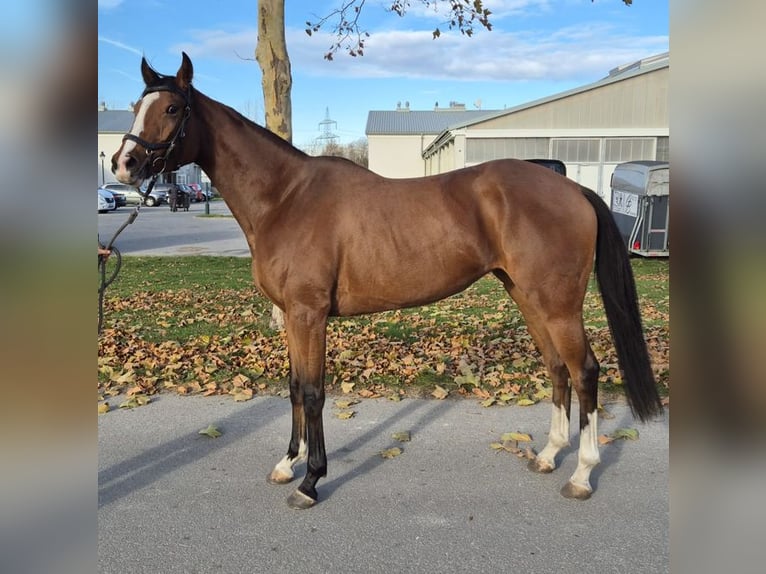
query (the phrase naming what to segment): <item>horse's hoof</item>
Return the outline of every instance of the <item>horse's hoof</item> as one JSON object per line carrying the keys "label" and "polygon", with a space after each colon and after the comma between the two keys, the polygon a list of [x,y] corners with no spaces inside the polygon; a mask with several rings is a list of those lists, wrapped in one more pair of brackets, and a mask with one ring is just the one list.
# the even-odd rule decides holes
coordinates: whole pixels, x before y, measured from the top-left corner
{"label": "horse's hoof", "polygon": [[270,484],[281,485],[286,484],[293,480],[294,475],[281,472],[275,469],[268,475],[267,480]]}
{"label": "horse's hoof", "polygon": [[592,489],[581,485],[577,485],[569,481],[561,488],[561,494],[566,498],[581,500],[588,500],[592,494]]}
{"label": "horse's hoof", "polygon": [[297,489],[288,497],[287,501],[288,505],[292,508],[301,510],[310,508],[316,505],[317,501]]}
{"label": "horse's hoof", "polygon": [[555,466],[546,461],[544,461],[539,458],[530,459],[527,465],[528,469],[534,472],[543,474],[547,474],[553,472]]}

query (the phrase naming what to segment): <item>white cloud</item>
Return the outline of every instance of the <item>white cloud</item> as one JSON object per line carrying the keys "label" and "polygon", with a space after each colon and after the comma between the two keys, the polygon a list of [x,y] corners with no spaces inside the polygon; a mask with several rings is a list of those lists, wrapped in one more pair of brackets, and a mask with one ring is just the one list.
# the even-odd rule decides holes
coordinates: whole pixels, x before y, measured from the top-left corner
{"label": "white cloud", "polygon": [[[308,36],[303,29],[287,28],[286,33],[293,72],[323,77],[364,78],[419,78],[476,81],[525,81],[529,80],[578,81],[603,77],[614,67],[668,50],[668,36],[631,36],[609,23],[590,23],[586,26],[564,27],[554,31],[513,33],[500,30],[476,33],[471,39],[456,32],[445,32],[435,40],[430,30],[394,30],[373,32],[365,42],[364,56],[353,58],[340,51],[331,63],[322,58],[333,42],[333,35],[323,31]],[[220,30],[191,30],[188,35],[194,41],[173,45],[170,51],[177,55],[182,49],[192,56],[232,60],[253,58],[257,34],[255,27],[235,32]],[[506,1],[501,3],[508,10],[518,5],[539,4],[541,0]]]}
{"label": "white cloud", "polygon": [[486,80],[510,81],[543,79],[550,80],[574,80],[605,76],[612,67],[668,50],[668,36],[631,37],[607,25],[594,25],[586,27],[563,28],[553,33],[510,33],[497,30],[468,38],[456,32],[446,33],[434,40],[430,31],[385,31],[372,34],[365,42],[365,55],[354,59],[340,52],[331,63],[321,58],[333,41],[330,34],[316,34],[309,38],[302,30],[288,30],[288,43],[293,69],[316,75],[351,77],[396,77],[446,79],[473,81]]}
{"label": "white cloud", "polygon": [[224,30],[194,29],[188,31],[185,35],[193,39],[192,41],[176,44],[170,47],[170,53],[178,54],[183,50],[191,57],[207,57],[233,60],[238,59],[254,59],[254,52],[257,40],[257,29],[255,27],[233,32]]}

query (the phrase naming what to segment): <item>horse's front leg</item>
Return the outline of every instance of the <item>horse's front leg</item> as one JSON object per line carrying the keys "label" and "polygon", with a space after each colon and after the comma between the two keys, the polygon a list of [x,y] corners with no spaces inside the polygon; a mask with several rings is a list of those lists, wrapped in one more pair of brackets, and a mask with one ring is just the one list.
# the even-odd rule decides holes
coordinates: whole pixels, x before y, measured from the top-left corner
{"label": "horse's front leg", "polygon": [[290,390],[293,409],[293,429],[287,456],[278,463],[271,475],[272,482],[285,482],[292,479],[294,465],[305,456],[306,443],[308,459],[306,476],[300,485],[288,498],[288,504],[294,508],[303,509],[313,507],[318,499],[316,484],[320,478],[326,475],[327,464],[324,440],[322,413],[325,399],[324,383],[327,312],[302,305],[287,306],[286,327],[291,371]]}

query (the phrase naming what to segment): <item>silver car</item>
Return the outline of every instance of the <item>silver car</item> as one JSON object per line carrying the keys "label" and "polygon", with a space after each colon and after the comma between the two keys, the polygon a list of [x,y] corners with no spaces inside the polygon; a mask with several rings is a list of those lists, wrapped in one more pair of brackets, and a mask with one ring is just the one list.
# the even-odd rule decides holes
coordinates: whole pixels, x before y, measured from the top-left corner
{"label": "silver car", "polygon": [[117,209],[116,203],[112,193],[99,187],[98,192],[98,212],[103,213]]}
{"label": "silver car", "polygon": [[[144,202],[140,192],[134,187],[124,184],[116,182],[111,182],[103,185],[102,188],[108,191],[115,191],[124,195],[128,205],[135,205],[142,204],[151,207],[158,206],[167,202],[167,190],[168,184],[156,184],[154,188]],[[144,184],[142,191],[146,188]]]}

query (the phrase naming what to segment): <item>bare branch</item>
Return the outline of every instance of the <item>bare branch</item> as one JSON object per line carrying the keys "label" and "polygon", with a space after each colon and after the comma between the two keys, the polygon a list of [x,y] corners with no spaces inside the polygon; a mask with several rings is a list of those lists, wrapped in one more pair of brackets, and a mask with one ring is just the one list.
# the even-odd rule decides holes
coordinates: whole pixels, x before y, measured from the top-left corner
{"label": "bare branch", "polygon": [[[324,17],[316,16],[316,20],[306,22],[306,34],[311,35],[327,25],[332,25],[332,31],[337,36],[325,55],[325,59],[332,60],[335,54],[343,48],[351,57],[363,56],[366,40],[369,36],[368,32],[360,27],[359,19],[366,0],[343,0],[341,6]],[[448,16],[443,24],[450,29],[458,29],[461,33],[470,37],[474,32],[475,23],[488,30],[493,29],[489,19],[491,12],[483,6],[482,0],[418,0],[427,7],[435,7],[442,4],[449,4]],[[388,10],[403,18],[411,4],[410,0],[390,0],[392,3]],[[434,40],[441,35],[441,31],[437,27],[433,33]]]}

